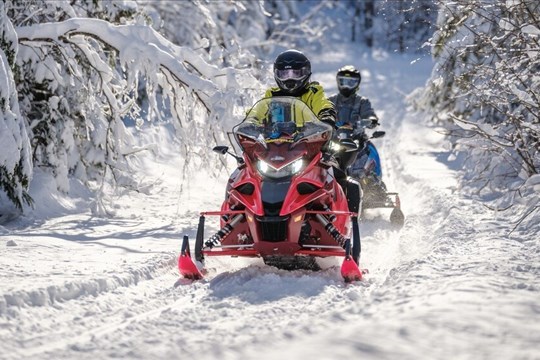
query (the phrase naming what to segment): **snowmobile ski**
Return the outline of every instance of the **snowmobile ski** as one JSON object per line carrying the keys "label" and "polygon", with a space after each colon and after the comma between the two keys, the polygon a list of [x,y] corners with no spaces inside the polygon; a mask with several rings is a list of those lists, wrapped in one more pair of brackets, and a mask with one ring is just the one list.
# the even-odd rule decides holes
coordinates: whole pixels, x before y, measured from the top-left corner
{"label": "snowmobile ski", "polygon": [[181,251],[178,262],[178,267],[181,275],[185,278],[194,280],[198,280],[203,278],[203,276],[193,261],[191,257],[188,236],[184,236]]}
{"label": "snowmobile ski", "polygon": [[348,282],[361,281],[362,277],[363,272],[361,271],[351,255],[351,247],[350,240],[347,240],[345,245],[346,255],[343,261],[341,268],[341,274],[345,282],[350,283]]}

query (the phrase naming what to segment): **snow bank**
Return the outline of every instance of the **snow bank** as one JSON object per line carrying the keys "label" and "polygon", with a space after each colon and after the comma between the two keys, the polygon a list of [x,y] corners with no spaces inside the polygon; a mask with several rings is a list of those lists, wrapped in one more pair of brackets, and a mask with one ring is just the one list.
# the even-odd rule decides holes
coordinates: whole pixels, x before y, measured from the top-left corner
{"label": "snow bank", "polygon": [[[33,287],[26,290],[19,290],[11,292],[4,292],[2,297],[0,297],[0,316],[5,315],[9,315],[12,308],[43,306],[53,306],[57,303],[60,303],[89,296],[96,296],[104,292],[110,292],[120,287],[128,287],[137,284],[142,281],[151,279],[166,271],[175,265],[177,260],[175,254],[172,254],[168,257],[160,257],[149,264],[106,276],[106,275],[96,278],[85,279],[80,281],[69,281],[59,284],[55,284],[45,287]],[[33,266],[29,262],[27,266]]]}

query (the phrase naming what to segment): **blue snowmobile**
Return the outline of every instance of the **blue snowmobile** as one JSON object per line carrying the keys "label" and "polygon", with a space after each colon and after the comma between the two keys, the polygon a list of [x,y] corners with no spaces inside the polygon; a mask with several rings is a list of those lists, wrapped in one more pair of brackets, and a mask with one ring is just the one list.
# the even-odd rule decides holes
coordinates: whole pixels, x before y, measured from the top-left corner
{"label": "blue snowmobile", "polygon": [[365,131],[366,126],[371,124],[372,120],[359,120],[354,127],[347,123],[338,123],[338,128],[335,135],[338,140],[346,139],[350,139],[358,144],[358,150],[352,153],[339,151],[339,145],[336,146],[334,155],[341,169],[345,169],[347,175],[355,179],[360,183],[362,190],[362,199],[361,203],[362,215],[367,209],[382,208],[392,208],[390,219],[391,223],[398,226],[403,226],[404,222],[404,215],[401,209],[401,204],[398,192],[388,192],[386,186],[382,180],[382,170],[380,156],[375,146],[371,140],[385,136],[385,131],[376,131],[369,135]]}

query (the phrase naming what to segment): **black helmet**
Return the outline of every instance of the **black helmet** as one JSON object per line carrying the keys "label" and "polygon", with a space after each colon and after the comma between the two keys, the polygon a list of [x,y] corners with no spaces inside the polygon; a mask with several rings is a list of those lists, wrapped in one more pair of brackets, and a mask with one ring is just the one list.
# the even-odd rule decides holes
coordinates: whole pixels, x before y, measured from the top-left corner
{"label": "black helmet", "polygon": [[355,93],[360,85],[361,79],[361,75],[359,71],[355,67],[351,65],[346,65],[339,69],[336,76],[337,84],[339,91],[343,96],[348,97]]}
{"label": "black helmet", "polygon": [[311,73],[311,65],[309,60],[302,52],[295,50],[288,50],[278,55],[274,63],[274,76],[277,84],[281,90],[290,95],[296,95],[307,86]]}

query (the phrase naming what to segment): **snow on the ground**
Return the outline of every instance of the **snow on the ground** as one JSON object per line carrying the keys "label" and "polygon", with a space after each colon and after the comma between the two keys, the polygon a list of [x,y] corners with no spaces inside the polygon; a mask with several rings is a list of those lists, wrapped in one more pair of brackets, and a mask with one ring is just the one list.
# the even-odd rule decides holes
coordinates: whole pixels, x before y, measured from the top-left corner
{"label": "snow on the ground", "polygon": [[459,161],[452,161],[444,138],[418,114],[407,112],[403,97],[426,80],[430,70],[430,59],[383,54],[367,55],[357,49],[337,47],[323,56],[312,56],[315,80],[320,80],[330,93],[335,90],[334,75],[337,68],[350,62],[362,68],[362,92],[371,99],[388,135],[375,141],[382,155],[384,176],[389,189],[400,193],[407,222],[401,230],[390,227],[386,212],[371,212],[361,226],[363,237],[362,264],[371,271],[362,282],[345,286],[335,266],[320,272],[278,270],[264,265],[259,260],[207,259],[209,274],[205,280],[193,283],[185,281],[174,287],[177,278],[176,259],[184,233],[194,238],[199,211],[217,209],[223,197],[227,171],[214,179],[201,170],[182,182],[182,162],[172,147],[159,159],[148,157],[142,166],[150,185],[144,193],[125,192],[106,203],[115,216],[94,218],[85,201],[89,196],[74,184],[72,190],[77,196],[65,199],[46,186],[47,178],[41,174],[42,189],[31,195],[46,202],[23,218],[0,227],[0,359],[84,359],[131,358],[264,359],[308,357],[318,359],[354,358],[373,359],[538,359],[540,338],[540,268],[539,231],[512,230],[520,217],[492,211],[459,193]]}

